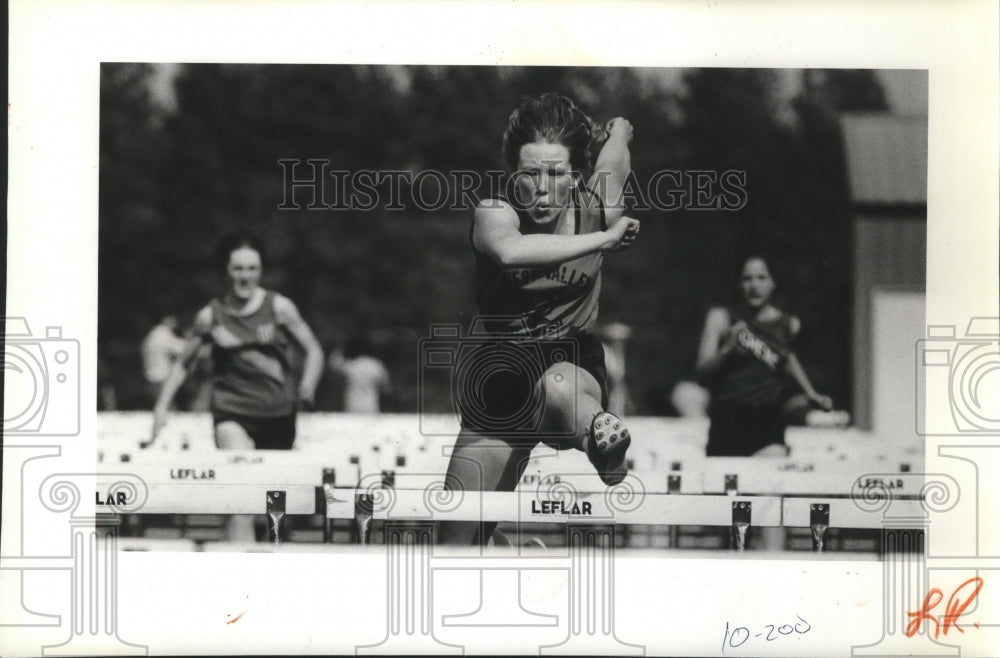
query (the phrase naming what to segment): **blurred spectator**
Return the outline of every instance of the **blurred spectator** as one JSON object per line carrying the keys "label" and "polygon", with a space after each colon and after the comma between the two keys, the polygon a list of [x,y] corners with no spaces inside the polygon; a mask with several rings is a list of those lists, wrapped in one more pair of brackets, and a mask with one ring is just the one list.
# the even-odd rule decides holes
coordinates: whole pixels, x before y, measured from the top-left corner
{"label": "blurred spectator", "polygon": [[114,411],[118,408],[116,392],[113,384],[111,380],[111,375],[106,362],[99,349],[97,357],[97,386],[98,392],[97,409],[100,411]]}
{"label": "blurred spectator", "polygon": [[333,351],[328,360],[328,368],[344,377],[344,411],[352,413],[379,413],[381,408],[381,398],[391,393],[391,389],[389,373],[382,361],[371,355],[372,350],[367,338],[362,335],[356,335],[346,341],[343,352]]}
{"label": "blurred spectator", "polygon": [[671,402],[678,415],[685,418],[702,418],[706,416],[709,403],[709,393],[706,389],[691,381],[678,381],[671,393]]}
{"label": "blurred spectator", "polygon": [[143,341],[141,348],[143,366],[150,406],[155,404],[161,389],[175,363],[183,351],[185,343],[184,339],[177,335],[178,323],[177,318],[173,315],[166,315],[152,328]]}

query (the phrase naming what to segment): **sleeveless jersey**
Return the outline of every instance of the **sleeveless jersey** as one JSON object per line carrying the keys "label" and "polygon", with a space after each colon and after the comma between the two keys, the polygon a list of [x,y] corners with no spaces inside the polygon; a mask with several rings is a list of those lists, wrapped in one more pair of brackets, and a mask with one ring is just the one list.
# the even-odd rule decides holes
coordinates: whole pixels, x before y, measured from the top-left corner
{"label": "sleeveless jersey", "polygon": [[217,298],[211,301],[212,323],[209,335],[213,345],[213,385],[211,403],[211,410],[253,417],[274,417],[290,415],[297,409],[297,392],[291,368],[290,344],[286,330],[278,324],[274,306],[275,293],[266,290],[263,301],[257,310],[246,316],[239,315]]}
{"label": "sleeveless jersey", "polygon": [[775,319],[764,322],[750,318],[736,309],[729,308],[731,324],[743,319],[750,331],[743,330],[737,337],[739,348],[733,351],[716,377],[712,386],[713,399],[754,406],[776,402],[784,398],[787,391],[788,378],[785,374],[785,362],[791,350],[792,339],[791,316],[781,312]]}
{"label": "sleeveless jersey", "polygon": [[[590,254],[554,265],[532,268],[503,268],[473,246],[476,262],[477,302],[484,329],[490,334],[540,339],[556,339],[572,337],[589,331],[596,322],[601,284],[601,267],[604,259],[601,253]],[[604,207],[597,195],[587,190],[589,203],[581,205],[578,188],[574,188],[574,233],[580,235],[606,229]],[[531,221],[523,212],[517,211],[522,229]]]}

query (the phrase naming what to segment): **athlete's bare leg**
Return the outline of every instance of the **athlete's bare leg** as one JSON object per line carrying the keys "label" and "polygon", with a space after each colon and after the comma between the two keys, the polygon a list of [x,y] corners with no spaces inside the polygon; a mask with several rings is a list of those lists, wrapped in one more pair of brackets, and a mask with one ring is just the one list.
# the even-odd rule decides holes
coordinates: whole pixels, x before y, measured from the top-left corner
{"label": "athlete's bare leg", "polygon": [[[590,373],[572,364],[560,363],[552,366],[544,373],[540,382],[544,399],[544,408],[539,429],[547,444],[560,449],[572,447],[588,453],[588,433],[595,416],[602,412],[600,385]],[[462,429],[457,440],[448,468],[446,483],[450,489],[472,491],[514,491],[526,467],[531,451],[528,442],[513,446],[506,440]],[[438,538],[441,543],[483,546],[496,528],[497,523],[463,522],[440,523]]]}
{"label": "athlete's bare leg", "polygon": [[[544,407],[541,426],[545,443],[558,448],[572,446],[586,453],[603,481],[610,486],[618,483],[626,476],[625,454],[631,439],[621,419],[604,411],[601,402],[601,389],[595,378],[587,371],[569,363],[563,362],[551,366],[543,375],[540,382],[544,398]],[[593,425],[595,437],[589,436]]]}
{"label": "athlete's bare leg", "polygon": [[[514,491],[530,458],[531,448],[524,441],[519,445],[513,445],[501,439],[463,429],[458,436],[448,467],[445,483],[447,488],[454,491]],[[440,543],[484,546],[496,528],[497,523],[471,522],[441,522],[438,529],[438,539]]]}
{"label": "athlete's bare leg", "polygon": [[[544,407],[541,424],[542,431],[547,434],[546,441],[556,447],[569,447],[556,445],[561,437],[573,447],[582,451],[587,452],[587,435],[591,422],[596,414],[602,411],[600,386],[596,380],[589,372],[572,364],[564,362],[551,366],[541,377],[541,387],[544,399]],[[555,437],[555,441],[548,440],[549,436]]]}
{"label": "athlete's bare leg", "polygon": [[[242,426],[233,421],[225,421],[215,425],[215,440],[217,448],[221,450],[254,450],[255,445]],[[227,523],[226,531],[227,539],[234,542],[255,542],[254,515],[231,515]]]}

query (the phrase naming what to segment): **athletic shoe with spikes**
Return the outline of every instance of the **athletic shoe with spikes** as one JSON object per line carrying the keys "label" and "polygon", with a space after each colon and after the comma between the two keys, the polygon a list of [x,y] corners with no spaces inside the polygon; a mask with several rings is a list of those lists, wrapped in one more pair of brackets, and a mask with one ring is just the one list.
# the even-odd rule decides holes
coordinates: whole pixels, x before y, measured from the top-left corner
{"label": "athletic shoe with spikes", "polygon": [[620,483],[627,474],[627,468],[625,456],[631,441],[629,432],[622,420],[610,412],[602,411],[595,415],[587,436],[587,456],[604,483],[610,486]]}

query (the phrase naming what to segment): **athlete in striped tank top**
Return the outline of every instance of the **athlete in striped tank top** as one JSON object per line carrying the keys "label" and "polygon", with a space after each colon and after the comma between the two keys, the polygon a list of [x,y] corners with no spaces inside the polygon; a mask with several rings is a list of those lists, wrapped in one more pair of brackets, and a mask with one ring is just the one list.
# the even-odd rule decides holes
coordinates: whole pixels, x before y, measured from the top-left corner
{"label": "athlete in striped tank top", "polygon": [[[294,441],[296,414],[299,402],[311,404],[322,369],[323,357],[319,343],[291,300],[259,286],[262,267],[263,246],[255,236],[241,233],[228,236],[220,242],[217,252],[218,264],[227,276],[228,290],[198,312],[184,351],[164,385],[154,410],[153,441],[164,425],[170,402],[185,379],[200,347],[206,343],[212,345],[213,385],[211,404],[216,445],[221,449],[290,449]],[[293,341],[305,351],[305,360],[301,380],[295,383],[292,368]]]}
{"label": "athlete in striped tank top", "polygon": [[[594,129],[591,120],[569,99],[554,93],[524,101],[511,115],[503,138],[503,156],[513,175],[512,198],[484,200],[476,210],[470,239],[476,260],[478,320],[473,339],[458,349],[455,381],[462,426],[449,465],[445,485],[454,490],[513,491],[519,481],[534,447],[541,441],[558,449],[574,448],[584,451],[605,483],[616,484],[626,476],[625,453],[631,439],[621,420],[606,411],[607,391],[603,349],[599,339],[590,333],[597,319],[603,255],[629,247],[639,231],[639,221],[624,217],[620,202],[630,164],[631,124],[621,117],[611,121],[591,178],[585,186],[580,173],[589,168]],[[446,543],[486,543],[497,524],[442,522],[438,539]],[[597,187],[614,203],[605,208]]]}

